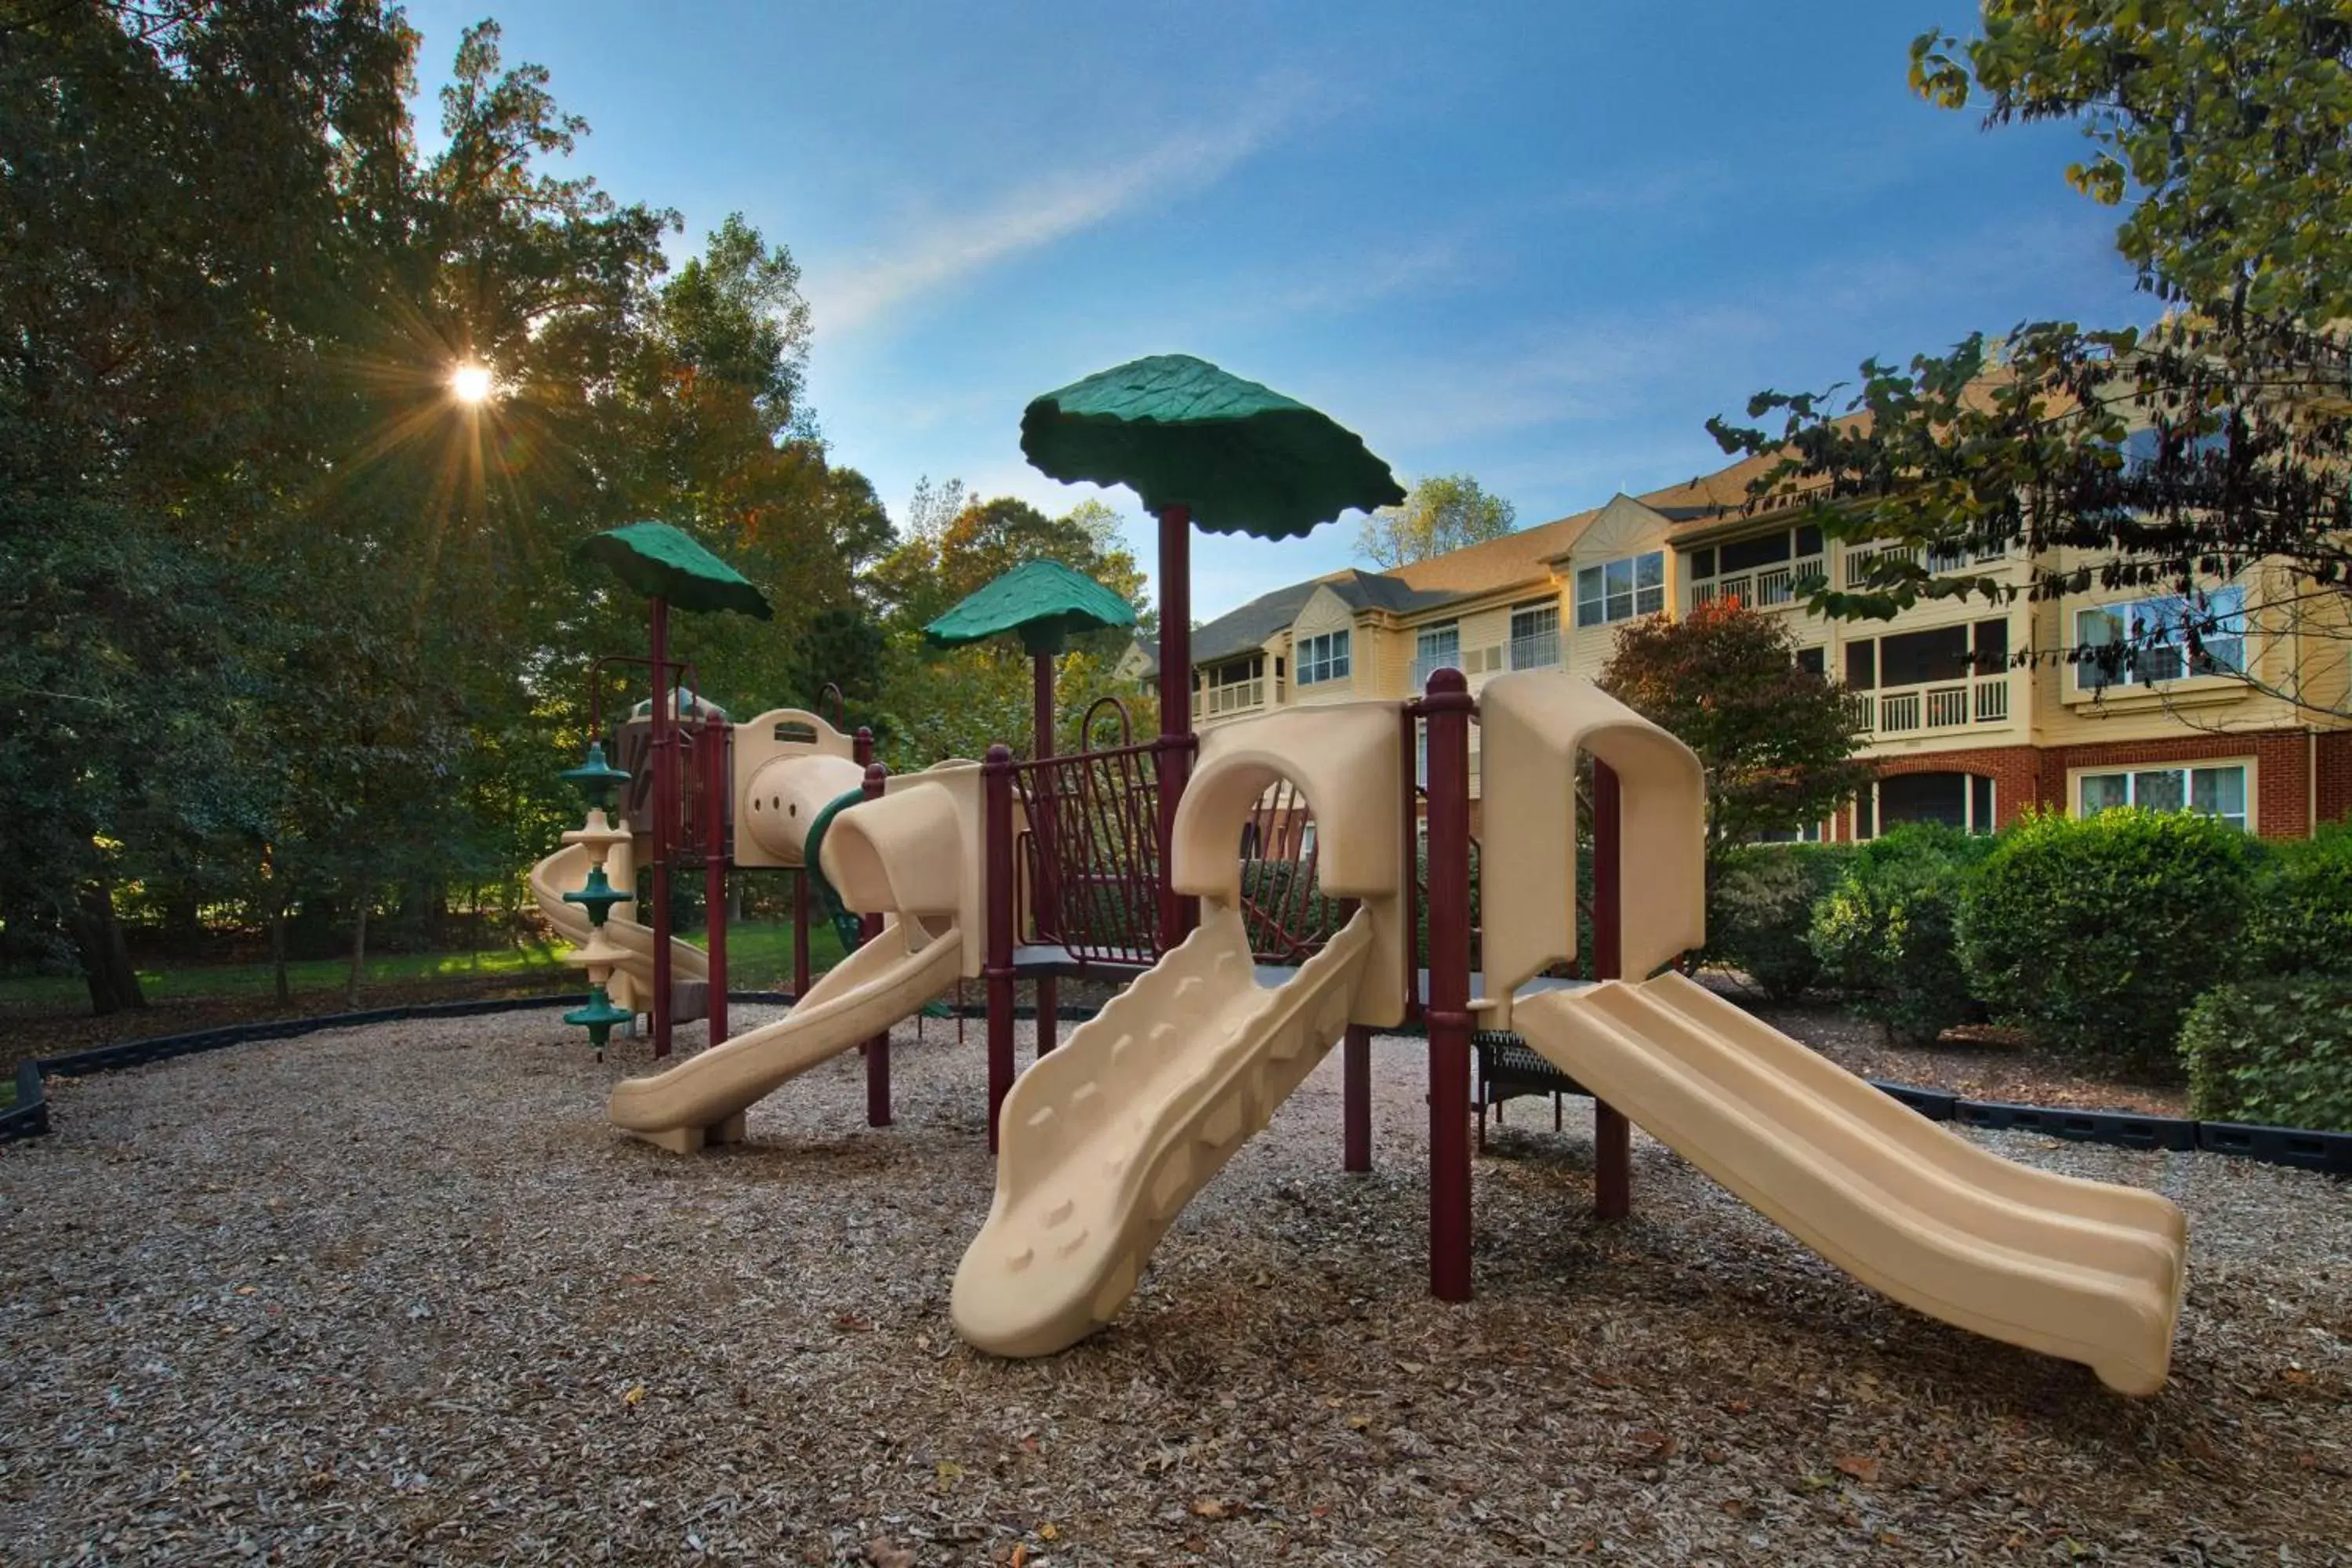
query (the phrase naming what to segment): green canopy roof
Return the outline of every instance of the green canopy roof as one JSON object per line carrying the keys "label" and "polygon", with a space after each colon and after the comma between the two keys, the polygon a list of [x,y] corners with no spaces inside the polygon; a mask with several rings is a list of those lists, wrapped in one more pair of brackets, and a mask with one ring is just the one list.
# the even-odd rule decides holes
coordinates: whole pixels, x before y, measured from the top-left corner
{"label": "green canopy roof", "polygon": [[924,628],[927,640],[938,646],[954,646],[1018,631],[1031,655],[1058,653],[1068,635],[1097,628],[1134,625],[1136,616],[1132,606],[1108,589],[1058,562],[1040,559],[1023,563],[979,589]]}
{"label": "green canopy roof", "polygon": [[773,616],[767,600],[754,585],[683,531],[665,523],[646,521],[630,524],[589,537],[577,547],[578,554],[606,565],[626,584],[647,597],[661,597],[675,608],[695,612],[734,610],[766,621]]}
{"label": "green canopy roof", "polygon": [[1155,513],[1181,504],[1205,531],[1274,539],[1300,536],[1345,511],[1402,503],[1405,495],[1386,464],[1368,450],[1360,438],[1318,411],[1190,355],[1144,357],[1032,400],[1022,416],[1022,447],[1031,464],[1055,479],[1129,486]]}

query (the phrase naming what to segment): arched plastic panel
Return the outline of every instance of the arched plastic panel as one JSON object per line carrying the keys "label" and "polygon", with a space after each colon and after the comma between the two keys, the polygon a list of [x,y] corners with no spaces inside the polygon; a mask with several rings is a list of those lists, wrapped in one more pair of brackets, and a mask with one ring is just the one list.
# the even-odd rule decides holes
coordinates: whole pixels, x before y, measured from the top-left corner
{"label": "arched plastic panel", "polygon": [[1574,890],[1577,883],[1574,771],[1578,752],[1588,752],[1617,772],[1621,783],[1620,895],[1622,967],[1635,980],[1705,940],[1705,787],[1701,761],[1682,742],[1584,680],[1559,672],[1528,672],[1492,679],[1480,692],[1482,772],[1481,921],[1486,995],[1495,1005],[1495,1027],[1507,1027],[1511,993],[1547,967],[1577,956]]}
{"label": "arched plastic panel", "polygon": [[774,757],[751,773],[739,798],[736,827],[740,838],[747,838],[771,863],[795,868],[803,865],[808,829],[828,804],[860,786],[865,772],[848,758],[815,752]]}
{"label": "arched plastic panel", "polygon": [[1171,881],[1176,890],[1237,908],[1241,900],[1239,844],[1242,828],[1267,787],[1286,779],[1303,793],[1317,825],[1317,882],[1325,895],[1359,900],[1373,916],[1374,938],[1349,1011],[1350,1021],[1375,1026],[1393,1026],[1403,1016],[1402,890],[1407,871],[1399,704],[1391,700],[1316,706],[1215,728],[1202,734],[1200,757],[1175,815]]}
{"label": "arched plastic panel", "polygon": [[[764,832],[767,816],[778,808],[765,804],[779,794],[771,774],[764,793],[757,788],[770,764],[785,758],[819,756],[853,761],[856,742],[818,715],[801,709],[772,709],[736,726],[731,750],[735,825],[734,864],[746,868],[798,867],[805,823],[779,835]],[[826,800],[857,785],[863,775],[859,769]]]}
{"label": "arched plastic panel", "polygon": [[941,789],[911,789],[851,806],[835,818],[824,837],[821,851],[822,871],[851,910],[866,913],[953,915],[958,912],[962,894],[962,868],[968,855],[953,800]]}

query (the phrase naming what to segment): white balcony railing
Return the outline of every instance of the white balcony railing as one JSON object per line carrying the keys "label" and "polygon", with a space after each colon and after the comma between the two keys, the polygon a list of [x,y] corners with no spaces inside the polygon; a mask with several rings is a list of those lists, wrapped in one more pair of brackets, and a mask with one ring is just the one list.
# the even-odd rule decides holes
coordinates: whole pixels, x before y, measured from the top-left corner
{"label": "white balcony railing", "polygon": [[1873,565],[1880,560],[1917,563],[1921,554],[1919,547],[1914,545],[1875,543],[1848,548],[1843,553],[1843,581],[1848,587],[1864,585]]}
{"label": "white balcony railing", "polygon": [[1825,558],[1817,556],[1695,584],[1692,590],[1693,607],[1718,600],[1733,600],[1750,608],[1776,608],[1799,604],[1799,585],[1809,579],[1824,577],[1826,571]]}
{"label": "white balcony railing", "polygon": [[1559,630],[1552,630],[1512,637],[1509,644],[1509,668],[1516,671],[1557,668],[1561,661],[1561,641]]}
{"label": "white balcony railing", "polygon": [[1227,683],[1205,689],[1202,694],[1202,710],[1204,716],[1213,717],[1252,710],[1263,705],[1265,700],[1265,683],[1262,678],[1245,681]]}
{"label": "white balcony railing", "polygon": [[2006,722],[2010,713],[2009,676],[2002,674],[1965,680],[1849,694],[1847,702],[1858,723],[1877,739]]}

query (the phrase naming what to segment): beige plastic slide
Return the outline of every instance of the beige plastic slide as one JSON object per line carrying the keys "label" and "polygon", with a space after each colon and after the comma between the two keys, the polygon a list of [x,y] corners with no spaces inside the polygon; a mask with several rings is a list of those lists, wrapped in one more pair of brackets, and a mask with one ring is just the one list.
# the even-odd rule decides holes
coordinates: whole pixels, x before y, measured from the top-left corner
{"label": "beige plastic slide", "polygon": [[992,1209],[956,1275],[950,1310],[960,1333],[978,1348],[1005,1356],[1040,1356],[1068,1347],[1110,1320],[1135,1288],[1147,1258],[1175,1216],[1311,1071],[1342,1034],[1373,937],[1371,915],[1360,910],[1328,944],[1279,987],[1259,985],[1244,918],[1235,910],[1210,905],[1198,930],[1018,1080],[1003,1106],[1003,1134]]}
{"label": "beige plastic slide", "polygon": [[[547,920],[562,940],[576,947],[588,944],[593,928],[586,912],[578,905],[563,901],[562,893],[584,887],[593,858],[584,845],[570,844],[533,865],[530,875],[530,889]],[[649,1005],[654,944],[651,928],[625,917],[621,911],[634,910],[634,902],[616,905],[604,927],[605,937],[627,954],[618,964],[618,976],[626,979],[629,987],[614,991],[614,1002],[642,1011]],[[674,937],[671,945],[674,978],[687,982],[706,982],[709,960],[701,948]],[[612,878],[616,886],[629,886],[625,871]],[[614,858],[619,859],[627,847],[621,845]]]}
{"label": "beige plastic slide", "polygon": [[885,1031],[954,984],[961,967],[961,936],[952,921],[933,931],[919,920],[897,921],[820,978],[784,1019],[729,1039],[665,1071],[616,1084],[607,1106],[611,1124],[677,1152],[691,1152],[705,1143],[740,1141],[744,1110],[793,1078]]}
{"label": "beige plastic slide", "polygon": [[2107,1386],[2128,1394],[2151,1394],[2164,1383],[2183,1284],[2186,1221],[2178,1207],[2153,1193],[2045,1173],[2002,1159],[1915,1112],[1695,983],[1671,973],[1637,984],[1613,981],[1581,992],[1547,992],[1516,1000],[1513,1028],[1561,1069],[1845,1272],[1911,1308],[1980,1334],[2089,1365]]}
{"label": "beige plastic slide", "polygon": [[[835,816],[820,847],[821,870],[852,910],[886,916],[884,931],[826,973],[783,1019],[710,1047],[663,1072],[615,1085],[607,1114],[613,1125],[680,1153],[741,1138],[745,1110],[803,1071],[887,1030],[976,970],[978,947],[968,936],[978,900],[979,767],[944,766],[892,780],[884,797],[850,805]],[[760,776],[774,780],[770,823],[801,823],[800,827],[775,826],[764,843],[782,843],[782,834],[803,835],[814,812],[789,810],[835,798],[836,760],[812,754],[791,763],[766,763]],[[787,846],[796,859],[805,838],[795,836]]]}

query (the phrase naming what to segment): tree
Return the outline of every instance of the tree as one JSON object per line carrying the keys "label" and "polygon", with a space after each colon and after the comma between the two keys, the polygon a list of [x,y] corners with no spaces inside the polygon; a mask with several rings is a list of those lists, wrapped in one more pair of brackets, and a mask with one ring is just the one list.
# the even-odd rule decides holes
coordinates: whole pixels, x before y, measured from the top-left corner
{"label": "tree", "polygon": [[[2352,621],[2352,505],[2340,479],[2351,453],[2352,254],[2339,239],[2352,216],[2352,17],[2328,0],[2169,0],[2085,6],[2057,0],[1984,0],[1980,37],[1925,34],[1912,47],[1914,89],[1946,109],[1982,102],[1989,124],[2053,120],[2079,124],[2095,151],[2065,176],[2093,200],[2126,208],[2116,245],[2166,314],[2149,328],[2034,321],[1898,365],[1865,360],[1858,384],[1810,394],[1759,393],[1747,405],[1750,426],[1708,422],[1725,450],[1769,457],[1751,490],[1756,506],[1799,504],[1832,536],[1918,545],[1917,559],[1882,553],[1857,588],[1817,591],[1812,607],[1832,616],[1883,616],[1925,597],[2047,598],[2099,588],[2147,587],[2178,595],[2177,609],[2087,656],[2116,667],[2158,640],[2187,644],[2191,658],[2248,632],[2344,637]],[[1984,571],[1934,569],[2014,548],[2028,557],[2024,583],[2004,583]],[[2342,693],[2288,684],[2266,688],[2306,708],[2344,712]],[[2209,593],[2218,579],[2242,575],[2242,599]],[[2079,659],[2083,650],[2060,647],[2027,656]]]}
{"label": "tree", "polygon": [[1871,765],[1853,755],[1866,737],[1840,691],[1797,663],[1797,646],[1785,620],[1721,600],[1699,605],[1680,621],[1654,616],[1625,624],[1597,681],[1601,689],[1681,739],[1697,753],[1706,770],[1709,877],[1728,849],[1769,834],[1798,832],[1826,818],[1874,776]]}
{"label": "tree", "polygon": [[1513,530],[1517,511],[1510,501],[1485,492],[1476,479],[1464,473],[1424,478],[1413,484],[1402,506],[1381,508],[1367,516],[1359,536],[1358,553],[1387,570],[1506,535]]}

